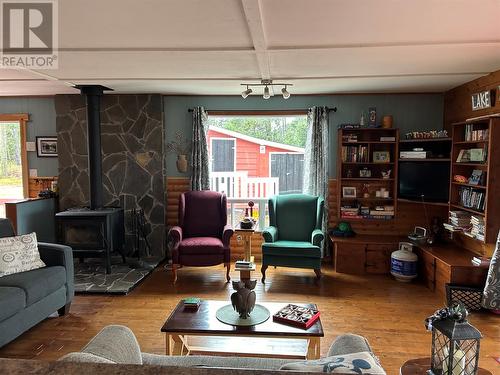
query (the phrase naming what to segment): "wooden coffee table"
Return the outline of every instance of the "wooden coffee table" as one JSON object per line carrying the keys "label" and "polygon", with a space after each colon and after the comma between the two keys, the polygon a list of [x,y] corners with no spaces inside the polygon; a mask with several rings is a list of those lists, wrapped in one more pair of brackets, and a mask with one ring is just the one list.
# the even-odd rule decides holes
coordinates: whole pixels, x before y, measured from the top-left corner
{"label": "wooden coffee table", "polygon": [[[272,315],[289,303],[263,302],[257,302],[270,311],[271,315],[267,321],[258,325],[241,327],[229,325],[221,322],[216,318],[216,311],[221,307],[227,305],[229,301],[220,301],[204,300],[197,311],[185,310],[181,300],[160,330],[166,334],[166,355],[189,355],[191,350],[188,340],[189,336],[200,336],[205,337],[209,336],[242,337],[284,339],[299,339],[308,341],[306,359],[317,359],[320,355],[320,338],[324,336],[323,330],[320,319],[312,326],[306,330],[283,324],[273,322]],[[210,348],[203,348],[196,346],[196,353],[211,352]],[[272,353],[259,353],[258,356],[273,357]],[[315,304],[296,304],[317,309]]]}

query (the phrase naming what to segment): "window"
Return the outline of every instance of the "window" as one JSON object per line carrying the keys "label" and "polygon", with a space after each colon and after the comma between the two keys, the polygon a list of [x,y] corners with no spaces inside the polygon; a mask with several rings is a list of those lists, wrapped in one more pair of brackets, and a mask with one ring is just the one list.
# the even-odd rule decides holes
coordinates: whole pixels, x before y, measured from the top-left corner
{"label": "window", "polygon": [[267,200],[274,195],[302,192],[305,148],[307,133],[307,115],[288,116],[221,116],[209,115],[209,128],[207,137],[210,157],[210,176],[211,190],[215,190],[226,194],[230,205],[230,218],[237,218],[245,215],[246,203],[251,200],[260,206],[254,210],[254,216],[258,217],[258,211],[264,209]]}
{"label": "window", "polygon": [[21,128],[19,122],[6,122],[0,121],[0,217],[5,217],[5,202],[18,200],[24,197],[23,182],[22,154],[21,152]]}

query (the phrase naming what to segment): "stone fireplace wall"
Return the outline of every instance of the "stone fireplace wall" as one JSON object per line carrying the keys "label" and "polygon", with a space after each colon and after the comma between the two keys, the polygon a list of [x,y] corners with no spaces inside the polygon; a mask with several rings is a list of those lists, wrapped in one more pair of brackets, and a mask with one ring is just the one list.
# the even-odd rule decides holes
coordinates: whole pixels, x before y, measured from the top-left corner
{"label": "stone fireplace wall", "polygon": [[[165,187],[163,105],[161,95],[115,95],[111,94],[102,96],[101,113],[102,161],[104,200],[105,206],[119,206],[125,208],[126,245],[130,254],[133,248],[133,238],[130,210],[140,208],[144,210],[147,224],[147,237],[152,248],[152,255],[163,255],[165,251]],[[67,208],[89,206],[89,187],[88,172],[86,106],[85,98],[80,95],[56,95],[55,101],[58,144],[60,210]]]}

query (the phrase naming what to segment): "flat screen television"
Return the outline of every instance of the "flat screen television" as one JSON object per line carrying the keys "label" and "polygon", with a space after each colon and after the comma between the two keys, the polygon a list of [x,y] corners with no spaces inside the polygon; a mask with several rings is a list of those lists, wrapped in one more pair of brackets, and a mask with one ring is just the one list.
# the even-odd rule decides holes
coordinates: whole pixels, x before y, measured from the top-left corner
{"label": "flat screen television", "polygon": [[430,162],[421,161],[417,162],[399,162],[399,198],[411,200],[416,200],[421,201],[423,196],[423,200],[427,202],[442,202],[447,203],[449,199],[450,167],[448,162]]}

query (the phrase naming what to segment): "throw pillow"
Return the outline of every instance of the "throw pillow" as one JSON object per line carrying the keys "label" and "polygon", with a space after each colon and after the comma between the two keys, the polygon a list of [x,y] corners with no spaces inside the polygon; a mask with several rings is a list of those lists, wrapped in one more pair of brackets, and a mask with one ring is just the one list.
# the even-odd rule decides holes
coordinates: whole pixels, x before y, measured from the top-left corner
{"label": "throw pillow", "polygon": [[385,371],[380,366],[372,354],[368,352],[358,352],[349,354],[326,357],[318,360],[309,360],[305,361],[288,363],[282,366],[280,370],[309,372],[330,373],[354,374],[386,375]]}
{"label": "throw pillow", "polygon": [[23,272],[44,267],[47,265],[40,259],[37,242],[36,233],[29,234],[12,237],[8,237],[0,238],[0,277],[16,273]]}

